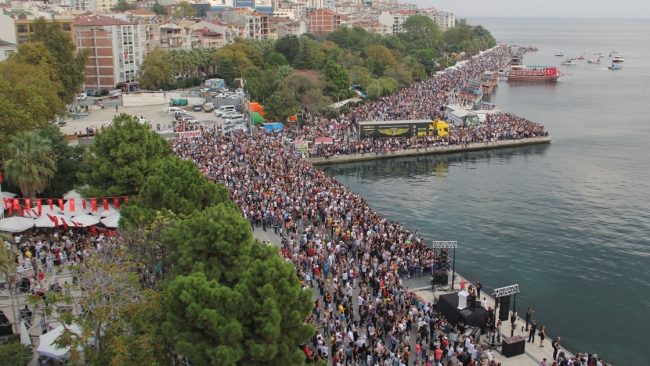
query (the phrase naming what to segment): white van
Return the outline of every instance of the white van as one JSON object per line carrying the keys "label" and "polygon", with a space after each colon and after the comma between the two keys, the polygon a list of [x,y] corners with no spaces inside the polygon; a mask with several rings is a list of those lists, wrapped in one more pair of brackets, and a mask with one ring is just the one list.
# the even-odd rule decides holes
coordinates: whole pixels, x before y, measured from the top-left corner
{"label": "white van", "polygon": [[225,112],[236,111],[236,106],[232,105],[225,105],[220,107],[214,112],[217,117],[221,117]]}
{"label": "white van", "polygon": [[84,92],[80,93],[78,93],[76,97],[77,101],[85,101],[87,98],[87,94]]}
{"label": "white van", "polygon": [[182,110],[181,108],[175,107],[169,107],[168,110],[168,114],[172,114],[176,112],[181,112]]}

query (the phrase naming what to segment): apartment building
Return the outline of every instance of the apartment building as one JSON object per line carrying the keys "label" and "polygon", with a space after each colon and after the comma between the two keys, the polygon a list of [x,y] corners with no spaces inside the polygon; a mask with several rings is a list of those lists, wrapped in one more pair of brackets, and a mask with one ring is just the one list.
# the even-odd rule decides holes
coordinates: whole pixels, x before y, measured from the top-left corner
{"label": "apartment building", "polygon": [[331,10],[327,9],[318,9],[313,11],[308,15],[309,27],[309,33],[319,36],[321,36],[334,31],[338,29],[343,23],[344,16],[341,15]]}
{"label": "apartment building", "polygon": [[190,27],[182,27],[176,24],[169,23],[160,26],[160,45],[162,49],[167,51],[176,50],[190,50],[198,46],[198,35],[193,33],[193,29]]}
{"label": "apartment building", "polygon": [[445,31],[450,28],[455,26],[456,22],[456,17],[454,13],[445,12],[437,11],[434,15],[430,16],[433,21],[438,25],[441,31]]}
{"label": "apartment building", "polygon": [[409,17],[415,14],[414,12],[402,10],[391,12],[382,12],[378,17],[378,22],[387,27],[391,28],[393,34],[402,33],[403,29],[402,25]]}
{"label": "apartment building", "polygon": [[[11,39],[7,38],[3,40],[20,45],[21,44],[28,41],[30,34],[34,33],[33,22],[38,18],[43,17],[47,22],[58,21],[61,25],[63,30],[67,32],[74,38],[74,17],[66,16],[54,11],[48,10],[39,10],[37,7],[29,10],[17,9],[2,9],[2,17],[0,17],[0,28],[5,30],[3,33],[5,38],[10,33],[15,34],[15,39]],[[14,28],[13,32],[8,31],[8,27]]]}
{"label": "apartment building", "polygon": [[265,39],[269,39],[269,16],[265,13],[255,11],[245,15],[245,38],[249,38],[258,40]]}
{"label": "apartment building", "polygon": [[140,24],[135,24],[110,17],[95,15],[90,15],[77,18],[74,24],[75,40],[78,49],[90,49],[90,54],[86,68],[86,76],[85,89],[107,90],[122,86],[131,87],[137,84],[139,70],[145,51],[145,31]]}

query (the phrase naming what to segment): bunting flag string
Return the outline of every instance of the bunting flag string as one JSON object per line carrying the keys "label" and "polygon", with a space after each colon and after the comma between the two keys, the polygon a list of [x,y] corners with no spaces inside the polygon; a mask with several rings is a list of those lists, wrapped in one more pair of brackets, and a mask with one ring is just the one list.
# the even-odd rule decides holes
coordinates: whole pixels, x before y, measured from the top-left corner
{"label": "bunting flag string", "polygon": [[[4,198],[4,206],[11,216],[14,210],[23,216],[23,210],[29,210],[28,214],[30,217],[33,212],[39,217],[42,215],[43,200],[48,203],[49,211],[54,212],[54,202],[58,204],[59,209],[64,210],[67,204],[67,211],[74,212],[77,210],[77,199],[81,200],[81,206],[83,210],[88,210],[87,198],[73,198],[67,199],[59,198],[55,199],[51,198],[19,198]],[[101,198],[102,206],[103,210],[109,210],[109,200],[112,200],[113,207],[118,211],[121,205],[126,203],[132,196],[115,196]],[[98,212],[98,198],[89,198],[90,204],[91,212]],[[134,197],[139,200],[139,194]]]}

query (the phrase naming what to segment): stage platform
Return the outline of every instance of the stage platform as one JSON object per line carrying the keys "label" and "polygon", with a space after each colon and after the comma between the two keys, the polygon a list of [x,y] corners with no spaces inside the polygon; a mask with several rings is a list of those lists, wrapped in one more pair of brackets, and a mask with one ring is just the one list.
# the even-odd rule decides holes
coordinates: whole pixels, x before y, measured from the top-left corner
{"label": "stage platform", "polygon": [[457,308],[458,306],[458,293],[453,293],[445,295],[441,295],[435,308],[438,311],[444,316],[450,324],[455,325],[462,321],[467,326],[478,327],[482,329],[484,328],[488,319],[488,314],[487,310],[483,309],[478,303],[474,311],[469,311],[469,306],[462,310]]}

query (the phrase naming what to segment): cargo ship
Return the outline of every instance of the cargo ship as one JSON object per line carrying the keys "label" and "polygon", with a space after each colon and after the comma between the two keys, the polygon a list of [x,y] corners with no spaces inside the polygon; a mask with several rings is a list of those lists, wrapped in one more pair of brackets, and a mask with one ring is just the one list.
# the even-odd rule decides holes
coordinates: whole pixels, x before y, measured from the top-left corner
{"label": "cargo ship", "polygon": [[509,81],[556,81],[563,75],[556,67],[552,66],[512,66],[507,76]]}

